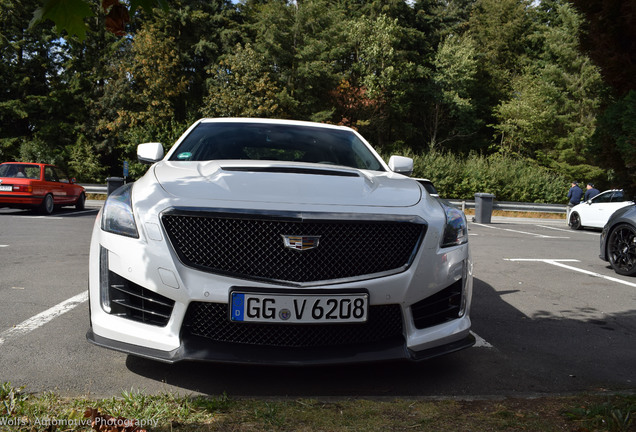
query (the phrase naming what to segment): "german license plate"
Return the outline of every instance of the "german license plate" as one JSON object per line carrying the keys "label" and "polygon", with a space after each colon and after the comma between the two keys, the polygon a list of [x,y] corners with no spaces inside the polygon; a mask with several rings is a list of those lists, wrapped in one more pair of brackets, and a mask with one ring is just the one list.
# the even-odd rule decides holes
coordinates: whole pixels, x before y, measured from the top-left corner
{"label": "german license plate", "polygon": [[288,323],[355,323],[366,322],[368,311],[368,293],[298,295],[292,294],[272,294],[232,291],[230,295],[230,319],[235,322]]}
{"label": "german license plate", "polygon": [[4,192],[8,192],[12,191],[12,186],[10,185],[0,185],[0,191]]}

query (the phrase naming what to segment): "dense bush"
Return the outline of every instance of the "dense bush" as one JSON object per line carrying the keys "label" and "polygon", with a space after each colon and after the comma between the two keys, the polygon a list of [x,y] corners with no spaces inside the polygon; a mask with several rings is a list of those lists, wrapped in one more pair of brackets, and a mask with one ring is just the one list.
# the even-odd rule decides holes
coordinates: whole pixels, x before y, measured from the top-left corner
{"label": "dense bush", "polygon": [[[539,166],[533,161],[494,154],[489,156],[480,155],[473,153],[466,157],[461,157],[450,153],[433,150],[419,154],[406,150],[398,153],[414,159],[414,177],[429,178],[434,184],[442,197],[453,199],[474,199],[474,194],[480,192],[493,193],[499,201],[550,203],[564,203],[570,184],[570,180],[547,169]],[[386,161],[391,155],[383,155]]]}

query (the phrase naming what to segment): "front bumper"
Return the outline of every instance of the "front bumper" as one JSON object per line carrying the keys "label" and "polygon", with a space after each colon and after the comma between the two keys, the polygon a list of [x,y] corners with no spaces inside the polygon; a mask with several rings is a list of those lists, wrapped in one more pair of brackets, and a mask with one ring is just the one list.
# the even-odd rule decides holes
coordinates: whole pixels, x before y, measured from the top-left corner
{"label": "front bumper", "polygon": [[[344,290],[369,292],[369,307],[390,307],[394,309],[391,322],[399,321],[399,328],[393,328],[387,337],[374,338],[376,332],[384,331],[390,321],[379,318],[363,337],[335,343],[330,340],[331,332],[318,344],[301,346],[281,344],[278,340],[270,344],[258,339],[262,333],[250,333],[251,341],[233,337],[234,330],[225,328],[221,336],[207,334],[204,328],[192,329],[189,312],[193,304],[227,306],[230,292],[234,287],[245,286],[257,291],[298,290],[299,294],[311,287],[293,287],[272,281],[239,279],[230,275],[215,274],[184,265],[175,254],[156,218],[140,223],[140,239],[124,237],[101,231],[98,218],[92,239],[90,266],[91,328],[86,337],[93,344],[134,355],[170,363],[186,360],[251,364],[275,364],[298,365],[356,363],[395,360],[420,361],[470,347],[474,344],[469,315],[472,292],[472,264],[468,244],[445,248],[439,248],[441,229],[432,224],[410,268],[397,273],[368,278],[331,282],[312,288],[332,292]],[[227,325],[228,312],[217,312],[207,315],[199,321],[214,329]]]}
{"label": "front bumper", "polygon": [[164,351],[143,347],[105,338],[97,335],[90,329],[86,335],[88,341],[98,346],[133,355],[170,364],[185,360],[240,364],[279,365],[290,365],[301,366],[374,362],[398,360],[421,361],[448,354],[470,347],[475,344],[475,337],[470,333],[462,339],[439,346],[416,352],[411,350],[406,347],[403,340],[390,341],[370,346],[341,347],[325,350],[324,348],[302,349],[271,347],[260,347],[256,349],[251,346],[238,346],[234,344],[215,343],[211,344],[198,338],[183,339],[180,347],[171,351]]}

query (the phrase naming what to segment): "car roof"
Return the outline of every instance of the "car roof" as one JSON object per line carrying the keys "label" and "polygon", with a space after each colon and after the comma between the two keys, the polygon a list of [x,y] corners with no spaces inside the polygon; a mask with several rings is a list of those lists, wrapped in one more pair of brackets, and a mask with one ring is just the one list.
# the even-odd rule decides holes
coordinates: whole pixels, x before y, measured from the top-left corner
{"label": "car roof", "polygon": [[55,166],[55,165],[43,163],[29,162],[5,162],[0,164],[4,164],[21,165],[29,165],[48,166]]}
{"label": "car roof", "polygon": [[196,123],[254,123],[280,125],[291,125],[317,127],[327,129],[346,130],[350,131],[354,129],[345,126],[328,124],[324,123],[295,120],[277,119],[257,118],[252,118],[223,117],[219,118],[202,118]]}

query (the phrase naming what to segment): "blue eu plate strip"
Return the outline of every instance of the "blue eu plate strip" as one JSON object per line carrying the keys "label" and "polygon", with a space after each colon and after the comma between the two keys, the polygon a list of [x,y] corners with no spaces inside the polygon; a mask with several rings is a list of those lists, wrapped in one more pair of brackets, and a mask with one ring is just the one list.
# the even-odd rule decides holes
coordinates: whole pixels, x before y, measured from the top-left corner
{"label": "blue eu plate strip", "polygon": [[231,316],[232,321],[244,321],[244,303],[245,299],[244,298],[245,294],[239,293],[232,293]]}

